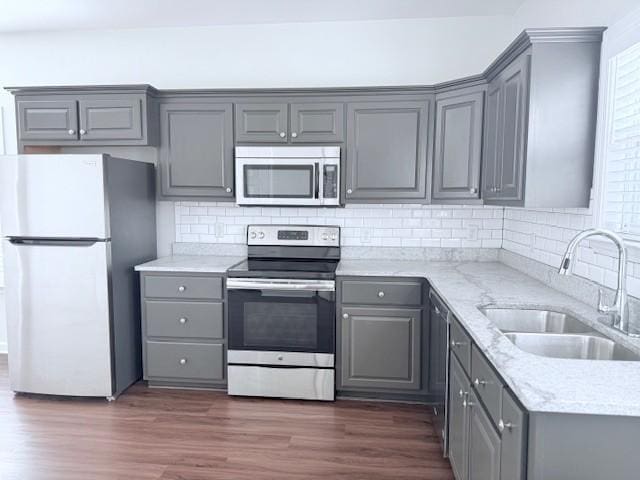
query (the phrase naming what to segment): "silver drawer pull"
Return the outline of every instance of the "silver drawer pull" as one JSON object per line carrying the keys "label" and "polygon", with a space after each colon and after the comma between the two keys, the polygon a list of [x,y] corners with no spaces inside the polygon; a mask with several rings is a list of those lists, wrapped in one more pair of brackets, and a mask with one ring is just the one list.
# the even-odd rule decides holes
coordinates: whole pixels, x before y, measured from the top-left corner
{"label": "silver drawer pull", "polygon": [[504,422],[501,418],[498,423],[498,430],[502,433],[505,429],[512,430],[517,426],[510,422]]}
{"label": "silver drawer pull", "polygon": [[186,290],[186,286],[182,285],[180,287],[179,285],[178,291],[180,292],[184,292]]}
{"label": "silver drawer pull", "polygon": [[464,346],[466,344],[463,342],[457,342],[454,340],[452,340],[450,344],[452,348],[455,348]]}
{"label": "silver drawer pull", "polygon": [[441,312],[439,308],[437,307],[439,306],[434,306],[435,313],[439,315],[440,315]]}
{"label": "silver drawer pull", "polygon": [[466,398],[463,401],[463,407],[465,408],[469,407],[469,408],[474,406],[475,404],[476,403],[472,402]]}
{"label": "silver drawer pull", "polygon": [[466,391],[465,393],[463,389],[460,389],[458,393],[458,394],[460,398],[464,397],[467,393]]}
{"label": "silver drawer pull", "polygon": [[186,325],[187,320],[188,319],[184,317],[180,317],[182,318],[179,318],[179,323],[184,325],[185,323]]}
{"label": "silver drawer pull", "polygon": [[185,365],[187,364],[187,360],[186,358],[182,358],[179,360],[179,364],[181,365]]}
{"label": "silver drawer pull", "polygon": [[476,387],[481,386],[486,386],[488,382],[484,380],[479,380],[481,379],[477,378],[474,380],[474,384]]}
{"label": "silver drawer pull", "polygon": [[278,356],[277,354],[277,360],[282,361],[284,359],[283,355],[279,354]]}
{"label": "silver drawer pull", "polygon": [[349,314],[348,313],[344,313],[343,316],[344,319],[348,319],[349,318]]}
{"label": "silver drawer pull", "polygon": [[383,298],[385,295],[384,291],[379,291],[378,294],[377,294],[379,298]]}

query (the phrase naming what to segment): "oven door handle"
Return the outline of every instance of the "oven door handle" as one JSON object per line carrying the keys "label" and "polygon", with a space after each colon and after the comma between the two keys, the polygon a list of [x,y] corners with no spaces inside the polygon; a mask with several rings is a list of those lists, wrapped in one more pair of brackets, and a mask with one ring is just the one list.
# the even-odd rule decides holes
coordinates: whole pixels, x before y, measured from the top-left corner
{"label": "oven door handle", "polygon": [[227,290],[279,290],[284,291],[288,290],[297,291],[335,291],[335,281],[331,280],[272,280],[233,278],[227,279]]}

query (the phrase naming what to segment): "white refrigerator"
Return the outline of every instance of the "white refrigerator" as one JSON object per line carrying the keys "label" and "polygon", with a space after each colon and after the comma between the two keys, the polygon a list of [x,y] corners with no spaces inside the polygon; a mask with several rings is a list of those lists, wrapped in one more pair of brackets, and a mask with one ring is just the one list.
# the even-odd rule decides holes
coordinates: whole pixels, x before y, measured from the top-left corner
{"label": "white refrigerator", "polygon": [[139,283],[132,267],[156,257],[155,196],[155,177],[153,165],[109,156],[93,155],[9,155],[0,157],[0,220],[2,224],[10,386],[16,392],[73,396],[92,396],[113,399],[141,376],[140,318]]}

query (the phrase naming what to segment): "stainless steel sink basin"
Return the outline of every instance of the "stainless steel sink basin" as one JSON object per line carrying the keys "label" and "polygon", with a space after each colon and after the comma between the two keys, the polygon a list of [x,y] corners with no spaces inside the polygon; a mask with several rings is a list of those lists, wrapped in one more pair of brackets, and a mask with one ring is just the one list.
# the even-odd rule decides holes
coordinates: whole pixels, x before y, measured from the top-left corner
{"label": "stainless steel sink basin", "polygon": [[524,309],[497,307],[488,306],[480,308],[480,311],[499,328],[503,332],[548,333],[594,333],[595,330],[574,317],[564,313],[555,311],[539,309]]}
{"label": "stainless steel sink basin", "polygon": [[631,361],[640,361],[640,355],[617,344],[613,341],[605,337],[595,335],[577,334],[531,333],[511,332],[504,335],[521,349],[533,354],[549,357],[571,359],[606,360]]}

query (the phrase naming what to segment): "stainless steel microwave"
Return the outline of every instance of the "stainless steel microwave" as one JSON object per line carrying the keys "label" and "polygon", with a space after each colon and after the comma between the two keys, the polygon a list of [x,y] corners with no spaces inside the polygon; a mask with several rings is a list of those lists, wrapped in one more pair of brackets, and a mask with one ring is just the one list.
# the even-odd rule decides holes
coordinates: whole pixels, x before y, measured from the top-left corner
{"label": "stainless steel microwave", "polygon": [[340,147],[304,146],[290,146],[258,147],[244,146],[235,148],[236,202],[240,205],[320,206],[340,206]]}

